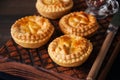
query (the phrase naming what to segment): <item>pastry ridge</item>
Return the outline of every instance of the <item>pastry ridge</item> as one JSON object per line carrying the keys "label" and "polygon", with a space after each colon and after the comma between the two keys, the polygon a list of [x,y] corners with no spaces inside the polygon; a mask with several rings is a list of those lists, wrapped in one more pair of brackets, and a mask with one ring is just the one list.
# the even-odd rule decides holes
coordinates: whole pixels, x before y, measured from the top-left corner
{"label": "pastry ridge", "polygon": [[[56,0],[57,1],[59,1],[58,4],[46,4],[45,5],[44,0],[37,0],[36,4],[36,8],[41,15],[48,18],[52,19],[56,19],[59,18],[68,13],[73,6],[73,1],[72,0],[68,0],[68,3],[70,4],[65,5],[67,4],[63,4],[65,3],[60,1],[62,0]],[[55,1],[55,0],[51,0],[51,1]]]}
{"label": "pastry ridge", "polygon": [[36,48],[40,47],[46,43],[52,35],[54,31],[54,27],[50,22],[49,20],[40,16],[33,15],[35,16],[27,16],[17,20],[12,26],[11,29],[11,35],[15,42],[20,45],[26,48]]}
{"label": "pastry ridge", "polygon": [[96,19],[93,15],[88,14],[82,11],[78,12],[73,12],[66,15],[61,18],[59,22],[59,26],[61,30],[64,34],[70,34],[78,36],[88,37],[95,33],[98,29],[99,27],[98,23]]}
{"label": "pastry ridge", "polygon": [[55,39],[49,44],[48,48],[48,52],[52,60],[56,63],[61,66],[68,67],[75,67],[80,65],[84,63],[87,59],[91,53],[93,48],[93,47],[92,43],[88,40],[84,38],[79,36],[69,35],[65,35],[61,36]]}

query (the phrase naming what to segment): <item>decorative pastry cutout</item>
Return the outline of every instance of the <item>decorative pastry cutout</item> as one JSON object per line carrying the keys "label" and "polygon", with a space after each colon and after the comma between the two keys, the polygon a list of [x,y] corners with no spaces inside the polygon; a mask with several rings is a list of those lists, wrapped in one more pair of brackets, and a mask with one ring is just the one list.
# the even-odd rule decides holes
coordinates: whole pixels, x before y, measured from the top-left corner
{"label": "decorative pastry cutout", "polygon": [[99,26],[97,21],[95,17],[82,11],[78,12],[74,12],[64,16],[60,19],[59,25],[61,30],[64,34],[70,34],[74,35],[87,37],[91,35],[96,32]]}
{"label": "decorative pastry cutout", "polygon": [[53,33],[54,32],[54,28],[53,26],[48,19],[44,18],[40,16],[28,16],[23,18],[22,18],[18,20],[12,25],[11,30],[11,35],[13,39],[14,39],[16,43],[26,48],[36,48],[40,47],[46,43],[49,39]]}
{"label": "decorative pastry cutout", "polygon": [[48,18],[52,19],[56,19],[61,17],[69,12],[73,6],[73,1],[71,0],[37,0],[36,4],[36,8],[41,15]]}
{"label": "decorative pastry cutout", "polygon": [[61,36],[55,39],[49,44],[48,48],[48,52],[52,60],[56,63],[61,66],[68,67],[75,67],[80,65],[84,63],[87,59],[91,53],[93,48],[92,43],[88,40],[84,38],[79,36],[69,35],[64,35],[62,36]]}

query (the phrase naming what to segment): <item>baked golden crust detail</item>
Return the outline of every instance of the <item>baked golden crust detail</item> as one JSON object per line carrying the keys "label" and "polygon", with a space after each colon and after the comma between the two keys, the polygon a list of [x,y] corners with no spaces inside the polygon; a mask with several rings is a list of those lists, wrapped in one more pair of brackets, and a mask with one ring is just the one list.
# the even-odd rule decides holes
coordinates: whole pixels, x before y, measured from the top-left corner
{"label": "baked golden crust detail", "polygon": [[[34,43],[38,44],[42,43],[43,44],[50,38],[53,33],[54,29],[53,25],[49,22],[49,20],[40,16],[28,16],[23,18],[22,18],[18,20],[12,25],[11,30],[11,34],[14,40],[17,41],[18,45],[19,44],[23,43],[23,46],[25,43],[27,48],[28,47],[30,46],[26,45],[28,44],[26,43],[31,44],[31,48],[32,47],[32,43],[35,47]],[[38,47],[37,44],[36,46]]]}
{"label": "baked golden crust detail", "polygon": [[60,28],[64,34],[73,34],[79,36],[85,36],[85,37],[90,35],[95,32],[98,28],[99,26],[95,17],[82,11],[78,12],[74,12],[69,14],[62,17],[59,23]]}
{"label": "baked golden crust detail", "polygon": [[68,5],[69,5],[70,1],[71,0],[42,0],[43,4],[48,5],[48,6],[51,5],[57,7],[55,6],[64,7]]}
{"label": "baked golden crust detail", "polygon": [[[36,4],[39,8],[40,9],[44,10],[49,11],[53,12],[50,10],[57,11],[62,11],[62,9],[68,8],[73,6],[73,1],[71,0],[38,0],[38,3],[37,1],[38,4]],[[44,9],[43,8],[44,6]]]}
{"label": "baked golden crust detail", "polygon": [[48,18],[53,19],[59,18],[70,11],[70,10],[73,6],[73,1],[71,0],[37,0],[36,4],[36,8],[41,15]]}
{"label": "baked golden crust detail", "polygon": [[57,38],[51,42],[48,48],[48,52],[53,61],[62,66],[67,67],[71,67],[78,66],[85,62],[89,56],[92,51],[93,45],[92,47],[92,43],[88,40],[82,37],[75,36],[71,35],[63,35],[65,36],[61,36]]}

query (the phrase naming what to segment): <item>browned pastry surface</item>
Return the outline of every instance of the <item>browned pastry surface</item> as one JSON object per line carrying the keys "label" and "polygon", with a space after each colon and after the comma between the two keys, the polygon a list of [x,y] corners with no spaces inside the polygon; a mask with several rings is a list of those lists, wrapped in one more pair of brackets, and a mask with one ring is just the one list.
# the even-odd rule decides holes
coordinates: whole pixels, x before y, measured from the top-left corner
{"label": "browned pastry surface", "polygon": [[48,52],[53,61],[57,63],[59,65],[66,67],[73,67],[78,66],[85,62],[89,56],[92,51],[93,47],[92,48],[92,43],[86,39],[82,37],[70,35],[64,35],[62,36],[61,36],[57,38],[50,43],[48,48]]}
{"label": "browned pastry surface", "polygon": [[60,28],[64,34],[71,34],[79,36],[86,36],[84,37],[89,36],[95,32],[96,32],[99,26],[97,21],[95,17],[82,11],[78,12],[74,12],[69,14],[62,17],[59,23]]}
{"label": "browned pastry surface", "polygon": [[48,18],[52,19],[56,19],[61,17],[69,12],[73,6],[73,1],[71,0],[37,0],[36,4],[36,8],[41,15]]}
{"label": "browned pastry surface", "polygon": [[49,22],[49,20],[40,16],[29,16],[22,18],[18,20],[12,25],[11,29],[11,33],[12,37],[15,41],[16,43],[26,48],[36,48],[40,47],[46,43],[49,39],[53,33],[54,29],[53,25]]}

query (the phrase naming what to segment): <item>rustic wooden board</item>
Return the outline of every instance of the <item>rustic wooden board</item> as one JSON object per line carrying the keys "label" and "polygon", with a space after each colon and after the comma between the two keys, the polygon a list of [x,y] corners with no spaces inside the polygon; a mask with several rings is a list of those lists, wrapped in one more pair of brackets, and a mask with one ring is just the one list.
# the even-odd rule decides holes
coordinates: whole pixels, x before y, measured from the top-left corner
{"label": "rustic wooden board", "polygon": [[[18,45],[11,39],[8,40],[0,49],[0,55],[7,57],[8,57],[13,60],[23,63],[28,64],[33,66],[37,66],[41,67],[45,69],[54,71],[58,73],[63,73],[70,76],[81,79],[85,79],[87,76],[99,51],[104,40],[106,35],[106,31],[108,26],[111,19],[111,16],[108,17],[102,20],[98,20],[98,22],[100,26],[99,30],[92,36],[89,38],[88,39],[93,43],[93,47],[94,47],[92,52],[90,56],[86,62],[82,65],[77,67],[72,68],[68,68],[62,67],[54,63],[49,56],[48,53],[47,49],[50,42],[57,37],[61,36],[62,35],[63,35],[59,28],[58,21],[59,23],[59,19],[55,20],[50,20],[51,22],[55,27],[55,31],[53,35],[49,41],[48,43],[41,47],[36,49],[32,49],[24,48]],[[74,0],[74,6],[72,10],[71,11],[71,12],[75,11],[79,11],[84,10],[86,9],[86,5],[84,1],[85,0]],[[103,64],[101,69],[103,68],[109,59],[109,57],[111,54],[114,48],[117,43],[118,39],[120,36],[120,30],[119,32],[115,38],[117,40],[114,40],[114,44],[112,44],[112,46],[109,51],[109,55],[108,53],[107,56]],[[35,15],[37,13],[36,11]]]}

